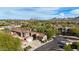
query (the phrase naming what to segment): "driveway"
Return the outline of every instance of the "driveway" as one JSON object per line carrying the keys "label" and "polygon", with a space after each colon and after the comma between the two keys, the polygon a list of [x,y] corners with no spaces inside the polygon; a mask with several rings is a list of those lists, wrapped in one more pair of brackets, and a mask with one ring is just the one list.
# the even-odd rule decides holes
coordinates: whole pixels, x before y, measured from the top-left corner
{"label": "driveway", "polygon": [[58,46],[58,42],[63,40],[65,39],[60,36],[58,36],[54,38],[55,39],[51,41],[44,45],[43,45],[40,47],[34,50],[35,51],[63,51],[63,49],[62,49]]}

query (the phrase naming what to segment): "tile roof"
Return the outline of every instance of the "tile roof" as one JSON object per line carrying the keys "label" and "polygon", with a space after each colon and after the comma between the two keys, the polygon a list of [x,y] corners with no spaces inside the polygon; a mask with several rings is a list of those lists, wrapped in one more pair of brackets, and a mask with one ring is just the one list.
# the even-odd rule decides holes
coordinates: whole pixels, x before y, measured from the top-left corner
{"label": "tile roof", "polygon": [[33,34],[31,35],[36,34],[36,36],[42,37],[46,35],[43,33],[30,31],[29,29],[19,28],[13,28],[12,31],[19,32],[27,32]]}
{"label": "tile roof", "polygon": [[30,32],[30,30],[29,29],[17,28],[13,28],[12,31],[21,32]]}

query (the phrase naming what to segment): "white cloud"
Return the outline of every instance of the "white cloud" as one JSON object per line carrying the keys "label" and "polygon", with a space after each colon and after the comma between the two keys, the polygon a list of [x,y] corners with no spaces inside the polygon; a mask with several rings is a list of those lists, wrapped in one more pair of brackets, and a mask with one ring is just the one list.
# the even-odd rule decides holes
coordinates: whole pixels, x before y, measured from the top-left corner
{"label": "white cloud", "polygon": [[76,14],[74,15],[70,13],[64,14],[66,13],[61,13],[57,15],[57,18],[69,18],[67,17],[71,18],[79,16],[79,14]]}
{"label": "white cloud", "polygon": [[66,15],[63,13],[58,14],[63,17]]}
{"label": "white cloud", "polygon": [[72,14],[79,14],[79,9],[75,9],[70,12]]}
{"label": "white cloud", "polygon": [[63,13],[61,13],[57,15],[57,18],[63,18],[67,16]]}
{"label": "white cloud", "polygon": [[39,9],[48,11],[46,10],[57,10],[61,8],[55,7],[42,7],[44,8],[37,8]]}
{"label": "white cloud", "polygon": [[36,8],[35,12],[43,14],[47,15],[45,14],[49,15],[58,13],[58,10],[61,8],[55,7],[42,7],[44,8],[39,7],[41,8]]}

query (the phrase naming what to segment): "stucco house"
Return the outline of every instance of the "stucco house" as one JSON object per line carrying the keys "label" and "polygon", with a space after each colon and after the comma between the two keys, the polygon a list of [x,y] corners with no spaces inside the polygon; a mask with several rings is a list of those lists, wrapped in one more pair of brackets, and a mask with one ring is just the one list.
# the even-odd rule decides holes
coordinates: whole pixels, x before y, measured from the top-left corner
{"label": "stucco house", "polygon": [[47,35],[46,35],[43,33],[35,32],[31,31],[31,29],[18,28],[15,28],[11,30],[11,34],[15,37],[17,37],[23,40],[27,40],[25,41],[30,42],[34,40],[38,40],[42,41],[47,40]]}

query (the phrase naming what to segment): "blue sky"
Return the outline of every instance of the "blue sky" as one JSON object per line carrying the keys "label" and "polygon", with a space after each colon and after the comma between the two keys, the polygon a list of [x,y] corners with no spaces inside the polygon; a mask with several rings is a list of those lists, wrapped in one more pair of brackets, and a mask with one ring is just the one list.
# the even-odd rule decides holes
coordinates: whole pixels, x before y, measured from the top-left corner
{"label": "blue sky", "polygon": [[37,19],[35,18],[40,19],[50,19],[55,17],[60,18],[74,17],[75,17],[79,16],[79,7],[2,7],[4,8],[0,7],[0,19],[32,19],[30,18]]}

